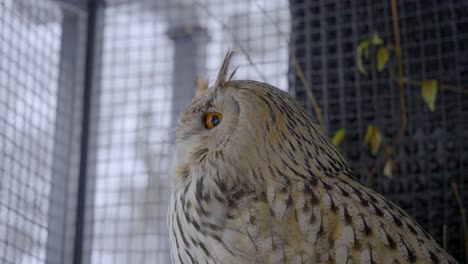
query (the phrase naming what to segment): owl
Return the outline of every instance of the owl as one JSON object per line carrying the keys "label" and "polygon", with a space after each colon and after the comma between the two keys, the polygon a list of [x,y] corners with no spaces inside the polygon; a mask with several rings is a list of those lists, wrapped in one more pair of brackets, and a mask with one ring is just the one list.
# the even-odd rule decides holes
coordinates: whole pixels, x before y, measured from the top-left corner
{"label": "owl", "polygon": [[358,182],[343,157],[314,119],[290,95],[268,84],[249,80],[233,80],[228,68],[232,53],[227,53],[215,84],[197,94],[180,118],[176,133],[172,188],[168,216],[171,256],[174,263],[457,263],[454,259],[437,244],[410,216],[397,206],[374,191]]}

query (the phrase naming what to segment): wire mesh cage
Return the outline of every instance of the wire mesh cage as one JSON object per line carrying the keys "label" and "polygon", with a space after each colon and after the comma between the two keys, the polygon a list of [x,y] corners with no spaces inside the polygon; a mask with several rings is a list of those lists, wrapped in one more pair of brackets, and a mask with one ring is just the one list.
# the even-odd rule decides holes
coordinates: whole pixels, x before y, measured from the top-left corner
{"label": "wire mesh cage", "polygon": [[[286,35],[289,29],[289,13],[286,1],[276,1],[263,3],[218,1],[140,1],[130,2],[108,1],[105,7],[101,7],[99,15],[97,42],[99,46],[97,53],[103,56],[95,62],[99,72],[95,76],[95,94],[92,108],[96,110],[93,120],[92,138],[97,138],[90,151],[96,152],[89,176],[93,182],[88,192],[93,193],[95,203],[88,209],[93,211],[93,217],[87,219],[86,225],[91,229],[85,239],[89,247],[83,253],[94,263],[169,263],[166,220],[166,208],[168,203],[170,179],[168,175],[175,123],[177,116],[195,94],[195,81],[199,77],[213,77],[226,50],[239,42],[249,58],[239,56],[235,64],[241,65],[239,75],[251,79],[267,78],[280,87],[287,88],[288,52],[286,38],[278,34],[268,19],[281,23]],[[264,16],[261,8],[268,8],[272,10],[269,17]]]}
{"label": "wire mesh cage", "polygon": [[[272,1],[182,0],[117,0],[95,1],[65,0],[0,0],[0,263],[170,263],[166,211],[169,198],[171,160],[177,117],[195,94],[196,80],[212,83],[226,50],[237,51],[233,64],[239,67],[235,78],[264,81],[290,92],[312,113],[317,114],[308,94],[312,91],[322,112],[325,126],[330,136],[340,129],[347,131],[340,149],[364,182],[404,208],[461,262],[466,259],[460,207],[468,201],[465,176],[468,166],[466,136],[468,132],[466,86],[468,75],[467,45],[468,5],[455,1],[398,1],[398,13],[404,78],[414,83],[405,83],[407,127],[404,135],[391,156],[396,165],[391,177],[383,176],[381,163],[373,177],[366,177],[383,154],[383,149],[375,158],[364,144],[367,125],[380,128],[384,138],[381,149],[397,135],[402,121],[398,78],[390,71],[379,71],[376,60],[366,59],[362,68],[356,64],[359,47],[376,33],[392,55],[385,66],[389,69],[398,68],[393,56],[395,34],[390,1],[324,1],[276,0]],[[415,82],[434,79],[449,88],[439,90],[434,113],[428,109]],[[378,47],[369,47],[369,58],[376,56]]]}
{"label": "wire mesh cage", "polygon": [[0,218],[0,263],[43,263],[47,260],[51,263],[62,263],[64,256],[73,252],[72,238],[74,233],[74,193],[76,189],[81,110],[80,109],[84,35],[85,17],[63,9],[54,2],[46,1],[23,1],[0,1],[0,12]]}
{"label": "wire mesh cage", "polygon": [[[402,94],[406,99],[406,108],[403,112],[407,119],[406,131],[398,144],[391,141],[397,137],[403,121],[400,101],[399,82],[392,71],[378,71],[377,60],[369,60],[367,76],[358,69],[356,58],[361,43],[378,33],[384,43],[393,45],[395,37],[391,1],[291,1],[292,18],[292,48],[308,79],[323,111],[326,126],[331,135],[340,129],[345,129],[347,136],[341,150],[361,176],[361,180],[391,199],[403,208],[441,244],[445,245],[452,254],[463,262],[465,244],[461,227],[463,223],[458,202],[466,203],[466,193],[467,147],[466,143],[468,98],[466,92],[452,91],[456,87],[466,87],[467,80],[468,37],[466,33],[468,8],[467,3],[444,1],[438,2],[422,1],[399,1],[397,13],[400,31],[403,75],[405,80],[435,80],[446,85],[438,94],[435,112],[431,112],[421,97],[421,84],[416,81],[408,81]],[[381,128],[388,145],[392,146],[397,166],[395,177],[385,177],[382,170],[369,180],[369,174],[379,159],[372,156],[364,145],[366,129],[370,124]],[[291,88],[304,106],[313,111],[302,84],[293,72],[291,76]],[[456,192],[460,195],[462,201],[457,202]],[[370,57],[377,55],[371,51]]]}

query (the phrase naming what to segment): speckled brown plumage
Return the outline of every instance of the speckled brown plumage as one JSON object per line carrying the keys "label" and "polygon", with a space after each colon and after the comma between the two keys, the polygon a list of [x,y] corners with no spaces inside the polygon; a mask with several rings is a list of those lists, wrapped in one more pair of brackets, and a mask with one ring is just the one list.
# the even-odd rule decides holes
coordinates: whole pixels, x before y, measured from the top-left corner
{"label": "speckled brown plumage", "polygon": [[[226,79],[229,54],[214,86],[202,92],[195,98],[181,117],[177,132],[176,152],[174,160],[173,185],[169,214],[170,237],[173,263],[457,263],[454,259],[447,253],[401,209],[375,192],[356,181],[346,162],[311,116],[288,94],[267,84],[253,81],[232,81]],[[213,129],[205,129],[202,121],[205,113],[214,111],[224,114],[221,123]]]}

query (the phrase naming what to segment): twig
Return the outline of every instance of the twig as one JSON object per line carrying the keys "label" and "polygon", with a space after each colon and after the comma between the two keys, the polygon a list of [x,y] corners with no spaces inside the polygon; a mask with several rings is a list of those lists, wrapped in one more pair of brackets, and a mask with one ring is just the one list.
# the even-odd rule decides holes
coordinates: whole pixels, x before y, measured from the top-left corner
{"label": "twig", "polygon": [[443,239],[442,243],[443,241],[443,246],[444,250],[447,250],[447,239],[446,235],[447,225],[444,223],[442,227],[442,233]]}
{"label": "twig", "polygon": [[279,24],[273,19],[271,17],[265,9],[259,5],[257,1],[255,1],[255,4],[256,6],[264,16],[270,20],[270,21],[275,27],[278,32],[279,35],[284,38],[286,42],[288,45],[289,47],[289,41],[287,37],[281,30]]}
{"label": "twig", "polygon": [[404,76],[403,75],[403,65],[401,47],[400,30],[399,26],[398,7],[396,0],[391,1],[392,12],[392,16],[393,28],[395,40],[395,56],[397,63],[398,67],[399,87],[400,104],[401,120],[401,126],[397,137],[394,141],[395,146],[400,142],[402,137],[403,137],[407,127],[406,105],[405,88],[405,84],[403,80]]}
{"label": "twig", "polygon": [[284,38],[287,45],[292,63],[295,69],[296,74],[300,80],[304,88],[313,108],[316,115],[319,123],[325,132],[326,128],[324,121],[322,112],[311,87],[305,76],[301,66],[298,62],[295,54],[291,47],[290,42],[285,34],[281,31],[280,27],[268,14],[264,8],[259,5],[257,1],[254,1],[257,7],[264,16],[270,20],[270,21],[275,27],[279,35]]}
{"label": "twig", "polygon": [[457,185],[454,180],[451,183],[453,191],[457,201],[462,219],[463,231],[464,237],[465,257],[468,262],[468,226],[466,216],[466,210],[463,205],[460,194],[459,194]]}
{"label": "twig", "polygon": [[241,52],[246,58],[250,65],[254,68],[255,72],[259,75],[262,80],[262,81],[266,81],[266,78],[261,72],[248,53],[241,44],[239,40],[235,37],[230,27],[229,27],[218,17],[212,13],[207,5],[199,2],[200,1],[194,0],[195,4],[202,8],[208,15],[209,16],[215,20],[222,28],[231,34],[232,38],[237,46],[238,46]]}
{"label": "twig", "polygon": [[[392,0],[391,3],[394,38],[395,44],[390,48],[394,52],[397,63],[398,76],[396,79],[391,71],[392,78],[398,82],[399,88],[400,109],[401,117],[401,125],[397,135],[391,144],[387,145],[386,148],[395,148],[401,142],[407,127],[407,111],[405,91],[405,84],[420,86],[422,85],[422,81],[412,80],[404,77],[402,55],[398,10],[398,5],[396,0]],[[368,172],[368,179],[372,178],[376,174],[382,163],[386,161],[389,157],[389,153],[384,153],[379,156],[374,165]],[[468,94],[468,89],[465,89],[445,84],[437,84],[440,88],[454,92]]]}
{"label": "twig", "polygon": [[[403,71],[403,65],[401,47],[401,43],[399,22],[398,9],[398,5],[396,0],[391,1],[392,16],[394,39],[394,49],[395,59],[397,62],[398,77],[399,91],[400,111],[401,117],[401,125],[398,134],[394,139],[392,143],[385,147],[387,148],[391,147],[396,149],[396,147],[400,142],[403,137],[407,127],[407,111],[406,106],[405,85]],[[368,174],[368,179],[372,178],[376,173],[379,168],[381,163],[386,161],[390,157],[387,151],[378,158],[374,165],[371,169]]]}
{"label": "twig", "polygon": [[[390,156],[389,153],[393,153],[395,151],[390,152],[388,151],[384,151],[384,153],[379,156],[376,161],[373,167],[369,170],[368,175],[368,179],[370,179],[376,174],[378,169],[380,168],[382,163],[385,163]],[[387,144],[384,149],[393,148],[394,146],[395,145]]]}
{"label": "twig", "polygon": [[297,61],[295,54],[291,51],[291,61],[294,66],[297,75],[301,81],[308,97],[311,102],[312,106],[313,107],[320,125],[325,132],[326,128],[323,118],[320,106],[319,106],[310,86],[305,77],[302,69],[300,65]]}
{"label": "twig", "polygon": [[439,84],[439,86],[440,88],[448,90],[453,92],[460,93],[468,94],[468,89],[461,88],[449,85],[443,84]]}
{"label": "twig", "polygon": [[[448,90],[453,92],[460,93],[468,94],[468,89],[458,87],[440,83],[437,85],[442,89]],[[422,85],[422,81],[403,78],[403,81],[404,83],[416,86],[420,86]]]}

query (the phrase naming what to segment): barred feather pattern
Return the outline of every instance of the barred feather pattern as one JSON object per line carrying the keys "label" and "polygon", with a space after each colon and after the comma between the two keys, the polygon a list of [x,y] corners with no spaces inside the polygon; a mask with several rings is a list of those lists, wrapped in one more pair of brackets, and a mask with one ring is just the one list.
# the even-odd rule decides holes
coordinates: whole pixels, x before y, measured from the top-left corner
{"label": "barred feather pattern", "polygon": [[[267,84],[253,81],[227,81],[220,87],[212,87],[195,98],[181,117],[178,125],[172,192],[168,215],[171,254],[173,263],[457,263],[419,225],[400,208],[380,195],[356,181],[351,170],[341,155],[311,116],[288,94]],[[223,114],[222,122],[212,130],[205,129],[202,123],[204,114],[213,110]]]}

